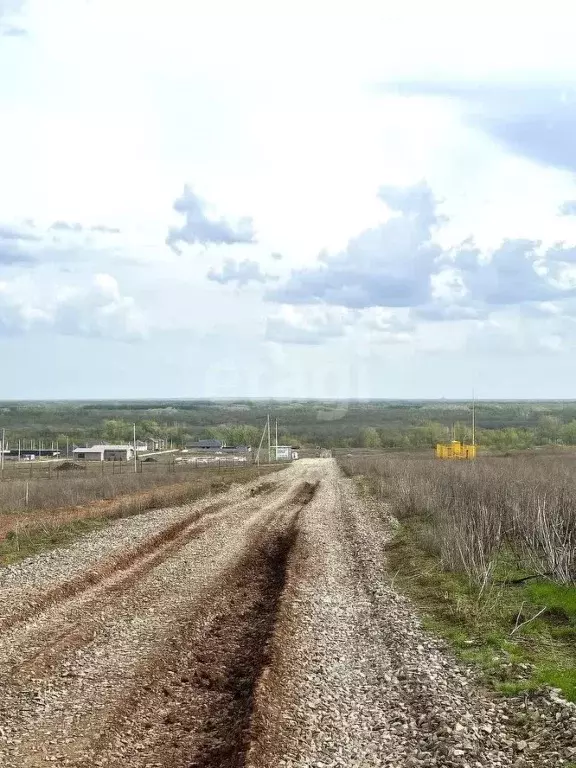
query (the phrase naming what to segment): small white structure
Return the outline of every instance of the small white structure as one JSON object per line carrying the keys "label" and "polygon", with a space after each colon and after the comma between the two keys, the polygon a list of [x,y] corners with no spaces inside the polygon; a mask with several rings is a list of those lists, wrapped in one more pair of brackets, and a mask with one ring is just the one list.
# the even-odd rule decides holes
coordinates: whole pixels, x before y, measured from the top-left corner
{"label": "small white structure", "polygon": [[164,438],[148,438],[146,442],[147,444],[147,450],[150,452],[156,452],[168,449],[168,440]]}
{"label": "small white structure", "polygon": [[134,459],[134,450],[133,446],[128,444],[120,445],[116,445],[102,444],[89,447],[83,447],[75,448],[73,452],[75,458],[79,460],[92,461],[129,461]]}
{"label": "small white structure", "polygon": [[287,446],[275,445],[276,459],[277,461],[281,460],[288,461],[292,460],[292,450],[291,446]]}

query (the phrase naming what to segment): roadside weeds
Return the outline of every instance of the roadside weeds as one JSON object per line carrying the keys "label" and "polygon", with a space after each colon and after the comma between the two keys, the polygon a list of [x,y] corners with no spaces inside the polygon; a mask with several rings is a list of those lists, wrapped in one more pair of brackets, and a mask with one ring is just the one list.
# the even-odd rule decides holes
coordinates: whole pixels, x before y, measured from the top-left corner
{"label": "roadside weeds", "polygon": [[56,548],[68,546],[87,533],[101,529],[114,520],[134,516],[150,510],[183,505],[225,491],[235,484],[247,483],[265,474],[278,471],[276,467],[251,467],[242,469],[200,470],[191,481],[160,486],[143,492],[123,495],[113,499],[95,502],[78,507],[26,514],[3,515],[3,529],[4,537],[0,539],[0,566],[5,566]]}
{"label": "roadside weeds", "polygon": [[[386,548],[389,572],[396,587],[412,599],[422,614],[424,627],[443,637],[451,646],[459,658],[480,671],[483,683],[506,696],[528,695],[544,687],[555,689],[570,701],[576,701],[576,588],[556,583],[544,577],[523,579],[528,574],[520,569],[510,553],[503,553],[495,560],[490,580],[480,585],[471,582],[465,573],[449,571],[443,566],[441,558],[427,543],[428,528],[425,514],[416,514],[399,522],[394,520],[394,533]],[[356,478],[361,494],[372,496],[371,486],[361,478]]]}

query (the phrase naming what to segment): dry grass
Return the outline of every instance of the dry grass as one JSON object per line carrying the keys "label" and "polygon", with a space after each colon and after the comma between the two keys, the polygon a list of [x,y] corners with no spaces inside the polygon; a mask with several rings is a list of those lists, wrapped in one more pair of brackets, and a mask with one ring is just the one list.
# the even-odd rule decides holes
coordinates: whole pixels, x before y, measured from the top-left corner
{"label": "dry grass", "polygon": [[370,457],[348,457],[340,461],[348,475],[358,476],[363,487],[387,505],[398,520],[393,538],[387,546],[387,563],[395,585],[410,596],[422,610],[426,626],[444,636],[464,660],[479,666],[488,684],[505,693],[514,695],[548,685],[561,689],[566,697],[576,701],[576,471],[575,456],[538,456],[506,458],[483,458],[473,462],[451,462],[406,455]]}
{"label": "dry grass", "polygon": [[171,464],[158,464],[146,467],[145,471],[135,473],[125,466],[122,474],[109,472],[104,474],[89,467],[87,471],[53,473],[50,479],[11,479],[0,483],[0,513],[31,512],[74,507],[96,501],[109,500],[122,496],[142,494],[146,492],[160,494],[166,496],[177,495],[176,491],[168,489],[172,486],[187,485],[201,486],[216,479],[231,476],[239,478],[257,476],[257,467],[243,466],[224,468],[214,468],[208,467],[199,469],[182,466],[175,470]]}
{"label": "dry grass", "polygon": [[427,549],[439,555],[445,569],[465,573],[472,582],[484,586],[490,582],[503,553],[514,559],[517,570],[547,576],[561,583],[576,583],[576,459],[572,456],[544,457],[486,458],[471,462],[442,461],[408,457],[379,456],[341,459],[342,468],[350,475],[363,475],[379,497],[390,502],[399,521],[417,516],[422,522],[422,537]]}
{"label": "dry grass", "polygon": [[[235,483],[249,482],[261,475],[276,471],[277,467],[246,466],[239,468],[222,469],[214,468],[173,472],[167,470],[146,474],[80,477],[66,477],[54,482],[38,481],[35,489],[29,488],[30,506],[27,510],[5,511],[0,517],[0,565],[35,554],[40,551],[67,544],[86,531],[101,527],[111,520],[141,513],[147,510],[181,505],[225,490]],[[0,485],[0,494],[5,504],[10,497],[19,498],[23,481],[11,481]]]}

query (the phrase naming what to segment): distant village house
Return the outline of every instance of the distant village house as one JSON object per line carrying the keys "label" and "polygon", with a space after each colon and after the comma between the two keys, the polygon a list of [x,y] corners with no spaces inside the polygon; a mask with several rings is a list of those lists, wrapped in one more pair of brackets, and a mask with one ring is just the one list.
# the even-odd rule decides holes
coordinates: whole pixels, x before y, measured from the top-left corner
{"label": "distant village house", "polygon": [[128,461],[134,459],[134,450],[133,446],[128,444],[120,445],[116,445],[102,444],[89,447],[80,447],[74,448],[73,454],[76,459],[87,461]]}

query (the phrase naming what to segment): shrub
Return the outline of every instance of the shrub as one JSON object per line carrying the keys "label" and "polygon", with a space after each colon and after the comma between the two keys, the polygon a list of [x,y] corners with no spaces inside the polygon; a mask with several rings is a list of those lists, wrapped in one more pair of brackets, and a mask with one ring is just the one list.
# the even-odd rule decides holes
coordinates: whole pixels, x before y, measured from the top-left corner
{"label": "shrub", "polygon": [[394,515],[400,520],[418,517],[424,523],[419,529],[424,549],[437,551],[445,569],[465,573],[472,582],[483,586],[490,580],[503,553],[514,556],[518,567],[566,584],[576,582],[576,476],[573,456],[554,456],[502,458],[480,458],[473,462],[437,460],[407,455],[354,456],[340,459],[347,475],[363,475],[376,495],[384,502],[390,504]]}

